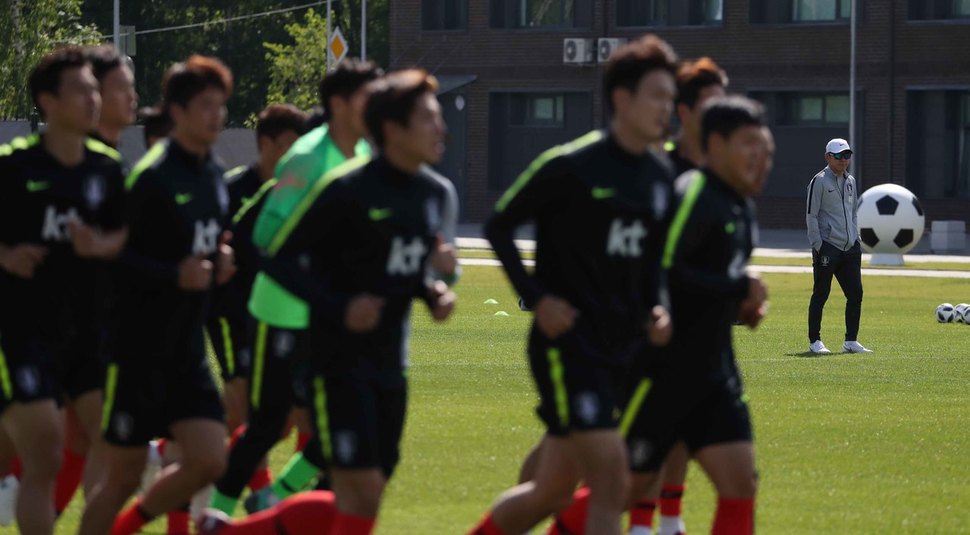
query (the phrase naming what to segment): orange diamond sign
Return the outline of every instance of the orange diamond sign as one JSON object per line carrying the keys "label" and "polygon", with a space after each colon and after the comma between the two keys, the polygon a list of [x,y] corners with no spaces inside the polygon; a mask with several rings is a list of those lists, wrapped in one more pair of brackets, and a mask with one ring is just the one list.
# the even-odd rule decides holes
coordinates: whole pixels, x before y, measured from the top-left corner
{"label": "orange diamond sign", "polygon": [[339,27],[335,28],[330,40],[328,48],[330,56],[330,69],[335,68],[342,60],[347,55],[348,49],[347,43]]}

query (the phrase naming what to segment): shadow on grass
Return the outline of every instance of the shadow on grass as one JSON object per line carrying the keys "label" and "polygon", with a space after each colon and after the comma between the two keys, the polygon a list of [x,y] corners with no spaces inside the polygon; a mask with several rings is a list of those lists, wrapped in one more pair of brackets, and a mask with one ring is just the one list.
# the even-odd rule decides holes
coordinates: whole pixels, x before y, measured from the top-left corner
{"label": "shadow on grass", "polygon": [[826,355],[821,354],[817,354],[810,351],[804,351],[806,352],[790,353],[786,353],[785,356],[793,357],[808,358],[820,358]]}

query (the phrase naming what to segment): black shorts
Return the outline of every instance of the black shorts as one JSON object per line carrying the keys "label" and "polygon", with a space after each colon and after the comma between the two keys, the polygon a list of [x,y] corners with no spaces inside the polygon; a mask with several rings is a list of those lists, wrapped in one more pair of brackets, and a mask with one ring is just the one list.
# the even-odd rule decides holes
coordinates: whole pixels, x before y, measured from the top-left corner
{"label": "black shorts", "polygon": [[27,403],[49,399],[56,400],[60,397],[55,376],[54,349],[40,337],[20,329],[7,329],[0,333],[0,413],[14,403]]}
{"label": "black shorts", "polygon": [[55,368],[61,395],[73,400],[87,393],[103,389],[108,357],[106,353],[109,342],[109,330],[102,325],[98,325],[93,322],[82,323],[78,321],[77,328],[66,337],[57,352]]}
{"label": "black shorts", "polygon": [[540,399],[537,414],[544,423],[549,434],[555,436],[564,436],[574,431],[585,431],[617,428],[617,395],[616,386],[625,368],[590,356],[576,340],[575,336],[569,333],[551,342],[534,327],[530,335],[528,351],[531,371],[536,384]]}
{"label": "black shorts", "polygon": [[254,319],[255,324],[252,341],[253,353],[252,365],[249,370],[249,403],[254,409],[265,405],[282,407],[305,406],[307,398],[306,385],[309,340],[308,331],[278,328]]}
{"label": "black shorts", "polygon": [[740,377],[736,375],[719,381],[697,381],[688,384],[662,375],[654,379],[642,378],[632,393],[621,418],[621,431],[626,439],[632,471],[651,472],[658,470],[672,447],[678,441],[683,440],[692,454],[707,446],[732,442],[751,442],[753,438],[750,416]]}
{"label": "black shorts", "polygon": [[221,377],[224,382],[237,378],[244,378],[248,376],[252,358],[250,329],[251,325],[251,318],[247,315],[223,315],[211,317],[206,324],[206,331],[220,369]]}
{"label": "black shorts", "polygon": [[345,469],[380,469],[386,478],[390,478],[400,459],[400,444],[406,416],[408,387],[403,370],[377,372],[370,367],[366,357],[356,355],[344,362],[336,361],[333,355],[326,355],[326,364],[314,367],[309,383],[311,419],[323,451],[323,456],[329,466]]}
{"label": "black shorts", "polygon": [[[146,351],[145,347],[132,341],[119,343],[116,359],[108,365],[105,384],[102,430],[105,441],[118,446],[142,446],[157,436],[169,436],[171,423],[192,419],[205,419],[224,422],[224,413],[221,398],[204,352],[204,342],[201,333],[185,343],[165,344],[169,351]],[[173,347],[184,350],[177,353],[170,352]]]}

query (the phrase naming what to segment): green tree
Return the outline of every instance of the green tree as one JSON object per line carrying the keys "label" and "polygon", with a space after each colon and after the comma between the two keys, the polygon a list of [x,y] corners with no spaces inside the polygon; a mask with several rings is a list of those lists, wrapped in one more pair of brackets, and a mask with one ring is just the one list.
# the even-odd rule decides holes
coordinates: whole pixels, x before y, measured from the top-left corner
{"label": "green tree", "polygon": [[292,44],[265,43],[269,65],[269,84],[266,97],[267,103],[290,103],[307,110],[318,104],[317,88],[322,74],[326,68],[327,19],[325,15],[310,9],[306,13],[302,23],[296,22],[286,26],[286,30],[292,40]]}
{"label": "green tree", "polygon": [[[265,42],[266,55],[269,65],[269,82],[266,99],[268,103],[287,102],[303,108],[309,108],[318,105],[317,87],[326,67],[327,20],[325,8],[322,13],[309,8],[301,21],[286,25],[286,31],[290,39],[288,43]],[[388,0],[368,0],[368,58],[383,66],[388,65]],[[360,26],[361,0],[335,0],[332,4],[332,24],[334,28],[339,27],[348,43],[348,57],[359,56],[361,36]]]}
{"label": "green tree", "polygon": [[28,83],[30,72],[42,57],[59,46],[70,44],[92,44],[100,41],[100,36],[96,26],[81,23],[81,0],[0,0],[0,119],[26,119],[32,114],[34,107],[30,94]]}

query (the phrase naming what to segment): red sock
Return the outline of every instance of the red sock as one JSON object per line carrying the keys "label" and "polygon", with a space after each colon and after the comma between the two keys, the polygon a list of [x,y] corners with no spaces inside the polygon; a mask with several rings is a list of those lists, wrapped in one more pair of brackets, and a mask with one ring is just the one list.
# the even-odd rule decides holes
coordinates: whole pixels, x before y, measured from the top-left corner
{"label": "red sock", "polygon": [[241,436],[245,433],[247,429],[247,425],[244,424],[239,426],[232,432],[228,446],[228,449],[232,449],[235,445]]}
{"label": "red sock", "polygon": [[588,487],[583,487],[576,491],[573,496],[573,502],[565,509],[555,515],[554,520],[547,533],[548,535],[581,534],[585,532],[589,501],[589,497],[590,491]]}
{"label": "red sock", "polygon": [[167,440],[164,438],[159,438],[156,442],[157,446],[157,450],[160,456],[164,457],[165,451],[167,444]]}
{"label": "red sock", "polygon": [[86,458],[85,456],[75,453],[66,447],[63,451],[63,464],[56,478],[54,498],[55,511],[59,514],[67,508],[81,482]]}
{"label": "red sock", "polygon": [[681,515],[682,501],[682,497],[687,485],[664,485],[662,488],[659,501],[661,515],[666,516],[675,517]]}
{"label": "red sock", "polygon": [[496,526],[493,520],[491,512],[488,512],[482,519],[469,533],[468,535],[505,535],[505,533]]}
{"label": "red sock", "polygon": [[652,528],[653,524],[654,512],[657,505],[655,500],[645,499],[637,502],[630,510],[630,527],[637,526]]}
{"label": "red sock", "polygon": [[298,432],[297,440],[295,448],[295,452],[301,452],[305,447],[311,438],[311,434],[307,433],[302,433]]}
{"label": "red sock", "polygon": [[10,473],[15,476],[18,480],[22,479],[22,464],[20,460],[19,456],[16,456],[11,463]]}
{"label": "red sock", "polygon": [[151,521],[153,517],[147,514],[141,507],[142,502],[139,497],[131,506],[118,515],[115,519],[110,535],[133,535],[139,531],[145,525]]}
{"label": "red sock", "polygon": [[171,511],[167,515],[167,535],[190,535],[190,520],[189,505],[185,504],[177,510]]}
{"label": "red sock", "polygon": [[715,535],[752,535],[754,527],[754,499],[736,499],[719,497],[716,513],[711,533]]}
{"label": "red sock", "polygon": [[220,535],[277,535],[281,533],[330,533],[333,526],[336,510],[334,494],[329,491],[313,491],[294,495],[273,508],[248,516],[243,520],[235,522],[220,532]]}
{"label": "red sock", "polygon": [[252,491],[257,491],[271,484],[273,479],[271,470],[267,467],[257,468],[254,472],[248,484],[249,489]]}
{"label": "red sock", "polygon": [[335,513],[333,526],[329,535],[370,535],[373,531],[376,522],[376,518],[358,516],[345,513],[336,510]]}

